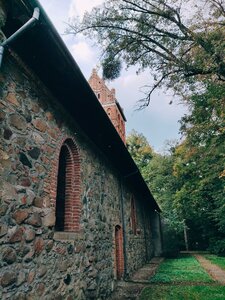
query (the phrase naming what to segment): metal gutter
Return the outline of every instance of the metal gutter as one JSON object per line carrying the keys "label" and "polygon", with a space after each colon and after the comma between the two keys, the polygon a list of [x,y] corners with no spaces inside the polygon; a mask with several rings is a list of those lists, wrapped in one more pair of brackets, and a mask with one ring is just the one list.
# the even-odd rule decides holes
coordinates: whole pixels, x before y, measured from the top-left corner
{"label": "metal gutter", "polygon": [[33,16],[20,28],[13,34],[3,42],[0,46],[0,69],[1,67],[4,51],[4,48],[14,41],[17,38],[32,26],[39,20],[40,13],[40,9],[37,7],[34,8]]}
{"label": "metal gutter", "polygon": [[125,122],[127,121],[124,113],[123,109],[117,100],[116,99],[116,104]]}

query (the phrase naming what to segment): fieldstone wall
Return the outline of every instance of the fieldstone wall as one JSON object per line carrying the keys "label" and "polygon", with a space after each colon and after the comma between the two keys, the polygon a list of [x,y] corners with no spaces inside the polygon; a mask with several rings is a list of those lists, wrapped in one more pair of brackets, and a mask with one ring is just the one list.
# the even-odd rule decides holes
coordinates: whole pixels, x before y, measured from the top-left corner
{"label": "fieldstone wall", "polygon": [[154,249],[152,239],[152,235],[150,221],[151,207],[143,203],[138,195],[136,195],[135,200],[136,208],[137,226],[137,230],[136,234],[132,231],[131,218],[131,199],[129,189],[125,195],[126,202],[125,200],[125,223],[127,246],[127,276],[130,277],[134,271],[138,269],[148,262],[154,254]]}
{"label": "fieldstone wall", "polygon": [[[113,290],[116,278],[115,261],[115,225],[123,226],[121,210],[121,195],[120,178],[109,162],[104,159],[104,155],[92,144],[75,123],[38,79],[23,64],[15,55],[6,53],[0,76],[0,179],[0,287],[0,299],[106,299]],[[52,172],[57,165],[60,149],[63,142],[67,137],[72,137],[79,150],[81,170],[81,208],[80,231],[75,233],[55,232],[55,206],[56,182]],[[139,202],[137,195],[137,219],[139,232],[135,237],[132,232],[130,224],[130,200],[132,194],[128,187],[124,186],[123,198],[125,219],[127,270],[128,275],[143,264],[152,253],[152,246],[149,225],[149,217],[142,214],[146,210]]]}

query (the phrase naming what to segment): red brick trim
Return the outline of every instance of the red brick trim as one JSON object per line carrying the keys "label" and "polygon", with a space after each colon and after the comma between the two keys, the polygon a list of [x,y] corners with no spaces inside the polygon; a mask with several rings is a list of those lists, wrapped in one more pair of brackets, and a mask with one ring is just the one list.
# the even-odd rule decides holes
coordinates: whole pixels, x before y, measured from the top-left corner
{"label": "red brick trim", "polygon": [[120,225],[116,225],[115,228],[115,261],[116,277],[118,280],[122,278],[124,273],[124,261],[123,244],[123,237],[122,228]]}
{"label": "red brick trim", "polygon": [[54,162],[53,162],[51,186],[51,205],[56,208],[57,190],[59,171],[59,164],[60,154],[63,148],[65,157],[64,158],[66,166],[65,165],[66,170],[65,197],[65,202],[64,223],[63,230],[67,232],[76,232],[80,230],[81,200],[80,202],[81,188],[80,163],[80,157],[79,153],[78,148],[73,138],[68,136],[63,138],[63,140],[59,144],[56,151],[56,156]]}

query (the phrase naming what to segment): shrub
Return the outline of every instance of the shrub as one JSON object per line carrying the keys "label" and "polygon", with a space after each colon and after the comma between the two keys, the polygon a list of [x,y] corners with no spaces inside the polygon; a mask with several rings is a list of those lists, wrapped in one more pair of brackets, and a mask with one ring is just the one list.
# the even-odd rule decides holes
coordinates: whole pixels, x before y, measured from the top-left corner
{"label": "shrub", "polygon": [[163,235],[163,256],[169,258],[175,258],[178,256],[179,252],[179,238],[177,233],[171,228],[164,226]]}
{"label": "shrub", "polygon": [[211,239],[210,241],[208,250],[212,253],[217,255],[220,256],[225,256],[225,239],[219,240],[215,239]]}

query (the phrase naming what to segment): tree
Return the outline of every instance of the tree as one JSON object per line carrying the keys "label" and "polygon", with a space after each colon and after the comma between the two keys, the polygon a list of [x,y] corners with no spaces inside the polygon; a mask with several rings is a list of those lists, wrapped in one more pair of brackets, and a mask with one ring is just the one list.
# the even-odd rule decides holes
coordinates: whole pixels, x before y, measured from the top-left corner
{"label": "tree", "polygon": [[[225,173],[224,169],[225,127],[225,97],[225,85],[213,82],[205,82],[206,90],[192,95],[189,99],[190,114],[181,118],[181,130],[186,139],[176,148],[175,154],[174,173],[178,183],[176,192],[174,196],[174,203],[177,211],[186,221],[187,225],[190,229],[189,234],[192,244],[200,241],[205,248],[212,238],[219,240],[225,238],[224,233],[225,226],[224,215],[224,185]],[[215,244],[215,239],[212,243]]]}
{"label": "tree", "polygon": [[[203,212],[208,215],[208,219],[213,220],[218,230],[224,232],[225,227],[224,214],[224,198],[223,200],[224,188],[225,170],[224,170],[225,126],[225,85],[212,82],[207,82],[207,90],[201,93],[192,95],[189,100],[191,111],[190,115],[183,117],[181,121],[181,130],[186,137],[185,144],[185,150],[182,155],[182,161],[185,166],[186,171],[181,175],[182,165],[178,170],[180,177],[189,173],[188,184],[192,181],[191,187],[186,192],[196,204],[194,208],[196,212]],[[192,173],[190,175],[190,169],[192,169]]]}
{"label": "tree", "polygon": [[178,232],[182,231],[182,218],[180,218],[175,207],[173,203],[174,201],[174,196],[176,192],[177,186],[177,178],[173,175],[174,157],[172,153],[166,154],[168,155],[163,155],[155,152],[152,159],[149,163],[147,168],[145,168],[145,175],[146,181],[153,195],[159,204],[162,210],[162,215],[166,221],[166,222],[170,227]]}
{"label": "tree", "polygon": [[215,164],[215,159],[219,157],[207,151],[207,148],[203,147],[194,147],[188,144],[187,140],[176,149],[175,157],[174,172],[173,173],[177,181],[177,188],[174,197],[173,203],[180,218],[182,218],[189,229],[189,243],[192,247],[192,249],[198,244],[201,248],[205,248],[209,245],[209,241],[212,236],[219,237],[219,228],[218,223],[213,216],[215,212],[217,199],[218,196],[222,197],[222,189],[221,181],[218,177],[218,170],[221,166]]}
{"label": "tree", "polygon": [[[185,240],[190,249],[205,249],[210,245],[217,245],[218,251],[224,251],[223,243],[215,243],[215,239],[224,241],[225,238],[224,233],[225,226],[224,215],[225,211],[224,206],[224,161],[223,150],[225,146],[224,132],[222,124],[224,121],[224,86],[219,86],[215,87],[214,83],[210,83],[207,91],[199,95],[193,95],[192,100],[193,101],[191,114],[182,119],[182,130],[185,135],[185,139],[178,145],[172,147],[170,152],[166,155],[159,154],[152,151],[143,151],[143,149],[151,149],[145,137],[137,132],[133,132],[128,138],[128,149],[138,165],[142,174],[152,193],[162,209],[162,216],[166,224],[166,231],[172,232],[179,236],[180,240]],[[221,104],[213,108],[211,103],[211,110],[207,107],[214,98],[219,99]],[[147,159],[143,159],[147,155]],[[184,234],[182,239],[182,231]]]}
{"label": "tree", "polygon": [[144,136],[144,135],[133,130],[129,136],[128,136],[126,141],[127,143],[127,148],[138,167],[142,173],[144,177],[145,177],[143,173],[145,169],[148,165],[153,155],[153,151],[147,140]]}
{"label": "tree", "polygon": [[225,8],[223,0],[215,0],[197,1],[195,6],[195,12],[191,18],[185,18],[184,12],[188,5],[193,5],[193,0],[183,0],[179,1],[171,0],[113,0],[106,0],[102,6],[94,8],[91,13],[86,13],[81,23],[76,19],[70,22],[67,33],[75,34],[82,33],[91,38],[96,40],[102,51],[102,56],[103,74],[108,79],[113,79],[118,77],[121,67],[123,61],[127,67],[136,65],[139,72],[148,68],[154,77],[154,84],[146,86],[146,95],[142,100],[140,106],[145,107],[149,104],[152,92],[157,88],[163,85],[168,88],[172,88],[177,92],[189,88],[192,83],[195,84],[205,78],[213,78],[221,81],[225,81]]}
{"label": "tree", "polygon": [[172,204],[174,195],[176,191],[176,179],[173,175],[173,168],[174,160],[172,154],[166,155],[162,155],[155,152],[152,149],[144,135],[137,132],[133,130],[127,138],[127,144],[128,150],[139,168],[142,175],[150,189],[154,197],[157,201],[161,207],[163,212],[163,216],[169,226],[177,231],[180,231],[181,225],[182,222],[178,219],[178,215]]}

